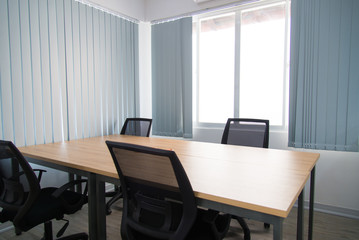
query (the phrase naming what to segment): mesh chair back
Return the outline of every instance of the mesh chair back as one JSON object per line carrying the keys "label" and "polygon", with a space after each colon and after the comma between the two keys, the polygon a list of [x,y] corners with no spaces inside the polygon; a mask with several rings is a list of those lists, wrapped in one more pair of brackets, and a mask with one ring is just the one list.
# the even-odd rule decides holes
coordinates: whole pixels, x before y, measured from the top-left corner
{"label": "mesh chair back", "polygon": [[[120,178],[124,201],[124,208],[122,218],[121,234],[131,239],[132,230],[151,237],[160,238],[182,239],[190,230],[196,218],[197,210],[194,194],[188,178],[175,152],[136,145],[106,141],[107,145],[109,149]],[[177,213],[173,207],[175,202],[180,203],[181,208],[180,219]]]}
{"label": "mesh chair back", "polygon": [[[17,219],[22,217],[30,207],[32,203],[36,198],[40,191],[40,186],[37,178],[31,167],[12,142],[0,140],[0,207],[4,209],[8,213],[12,212],[15,216],[10,217],[15,219],[13,221],[15,225]],[[7,219],[2,219],[2,221],[9,220]],[[21,208],[20,212],[17,211]]]}
{"label": "mesh chair back", "polygon": [[125,135],[144,136],[148,137],[149,136],[152,122],[152,119],[142,118],[127,118],[121,130],[121,134]]}
{"label": "mesh chair back", "polygon": [[149,184],[161,184],[168,187],[173,187],[178,188],[178,184],[171,162],[167,156],[162,156],[128,150],[127,149],[113,148],[113,153],[115,154],[118,165],[120,168],[124,177],[129,178],[136,179],[141,181],[145,181]]}
{"label": "mesh chair back", "polygon": [[225,128],[222,138],[222,144],[227,144],[247,146],[257,147],[268,148],[269,136],[269,120],[254,119],[250,119],[230,118],[227,122]]}

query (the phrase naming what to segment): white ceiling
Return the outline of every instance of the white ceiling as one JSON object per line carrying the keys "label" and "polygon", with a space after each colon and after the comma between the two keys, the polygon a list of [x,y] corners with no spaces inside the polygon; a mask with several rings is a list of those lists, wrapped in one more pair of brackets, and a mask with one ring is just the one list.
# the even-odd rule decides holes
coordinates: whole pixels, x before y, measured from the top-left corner
{"label": "white ceiling", "polygon": [[148,22],[156,20],[174,17],[188,13],[196,12],[204,9],[216,7],[224,5],[229,4],[237,3],[243,1],[249,1],[247,0],[211,0],[207,2],[201,3],[196,3],[192,0],[77,0],[79,1],[92,4],[111,11],[118,14],[123,15],[142,21]]}

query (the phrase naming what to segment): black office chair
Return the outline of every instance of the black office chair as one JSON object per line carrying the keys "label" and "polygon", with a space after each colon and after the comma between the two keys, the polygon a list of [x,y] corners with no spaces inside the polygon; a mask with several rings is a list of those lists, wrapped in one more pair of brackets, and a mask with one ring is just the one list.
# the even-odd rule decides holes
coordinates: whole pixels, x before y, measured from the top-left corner
{"label": "black office chair", "polygon": [[[83,205],[87,202],[87,186],[83,194],[67,190],[76,184],[82,184],[87,180],[76,181],[68,183],[59,188],[50,187],[46,188],[41,188],[39,182],[44,171],[40,169],[38,177],[35,172],[23,156],[12,142],[0,140],[0,207],[2,208],[0,214],[0,222],[11,221],[14,225],[16,234],[18,235],[29,230],[38,225],[44,223],[45,230],[43,239],[48,240],[53,240],[51,219],[63,220],[67,223],[58,232],[57,237],[61,237],[68,225],[68,221],[64,219],[64,214],[72,214],[81,209]],[[89,238],[86,233],[79,233],[71,236],[59,238],[64,240],[77,239],[85,240]]]}
{"label": "black office chair", "polygon": [[227,144],[256,147],[268,148],[269,138],[269,120],[256,119],[234,118],[228,118],[222,137],[221,144]]}
{"label": "black office chair", "polygon": [[123,192],[123,209],[121,227],[121,235],[123,239],[197,239],[195,240],[204,239],[208,240],[213,239],[223,239],[229,227],[230,217],[228,214],[219,214],[214,211],[209,211],[197,208],[195,197],[189,180],[175,152],[173,151],[147,147],[130,144],[112,142],[108,141],[106,142],[119,175]]}
{"label": "black office chair", "polygon": [[[226,144],[246,146],[268,148],[269,138],[269,120],[254,119],[236,118],[228,118],[222,137],[221,144]],[[250,240],[250,231],[244,219],[238,216],[231,216],[238,221],[242,228],[244,232],[244,240]],[[270,224],[264,223],[265,228],[270,228]]]}
{"label": "black office chair", "polygon": [[143,136],[147,137],[149,136],[152,122],[152,119],[144,118],[127,118],[121,130],[121,133],[119,134],[126,135]]}
{"label": "black office chair", "polygon": [[[127,118],[121,130],[120,134],[122,135],[126,135],[143,136],[148,137],[150,133],[152,121],[152,119],[144,118]],[[111,214],[111,206],[122,197],[122,194],[121,187],[117,186],[115,186],[115,190],[111,192],[107,192],[105,196],[110,197],[112,198],[107,202],[106,207],[106,212],[107,214]]]}

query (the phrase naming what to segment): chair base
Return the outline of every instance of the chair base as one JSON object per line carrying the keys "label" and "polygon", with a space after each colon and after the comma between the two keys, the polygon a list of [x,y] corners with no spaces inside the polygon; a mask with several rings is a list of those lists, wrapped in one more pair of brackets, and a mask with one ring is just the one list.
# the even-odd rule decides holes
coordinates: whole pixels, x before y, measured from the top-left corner
{"label": "chair base", "polygon": [[244,219],[238,216],[233,216],[232,214],[232,218],[237,220],[241,227],[242,227],[244,235],[244,240],[250,240],[251,238],[250,234],[250,230],[247,224]]}
{"label": "chair base", "polygon": [[[233,219],[236,219],[242,228],[244,233],[244,240],[250,240],[251,238],[250,234],[250,230],[247,224],[244,219],[238,216],[232,216]],[[269,229],[270,228],[270,224],[268,223],[264,223],[264,227],[265,229]]]}
{"label": "chair base", "polygon": [[57,239],[58,240],[88,240],[88,235],[85,233],[79,233],[75,234],[68,236]]}
{"label": "chair base", "polygon": [[[44,235],[42,239],[40,240],[53,240],[52,223],[53,222],[49,221],[44,223]],[[88,235],[85,233],[78,233],[76,234],[75,234],[59,238],[56,240],[88,240]]]}
{"label": "chair base", "polygon": [[117,201],[121,198],[123,197],[123,195],[121,189],[122,188],[119,188],[112,197],[106,204],[106,214],[109,215],[110,215],[112,211],[111,210],[111,206]]}

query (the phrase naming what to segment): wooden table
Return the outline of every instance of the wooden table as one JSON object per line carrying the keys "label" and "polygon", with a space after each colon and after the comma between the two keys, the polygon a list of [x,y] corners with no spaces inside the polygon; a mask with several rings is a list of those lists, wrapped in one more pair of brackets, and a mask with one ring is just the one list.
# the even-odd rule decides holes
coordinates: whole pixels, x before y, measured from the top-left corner
{"label": "wooden table", "polygon": [[24,147],[19,148],[22,153],[31,162],[88,177],[89,183],[89,234],[91,239],[106,239],[105,191],[104,182],[119,183],[118,176],[105,142],[107,140],[129,143],[165,149],[171,149],[176,152],[189,178],[198,201],[198,205],[272,224],[274,229],[273,234],[274,239],[282,239],[283,221],[288,215],[297,199],[298,203],[297,239],[303,239],[303,219],[304,186],[311,177],[310,194],[309,239],[312,239],[315,165],[320,155],[315,153],[256,148],[189,141],[168,139],[139,137],[119,135],[112,135],[108,136],[98,137],[56,143]]}

